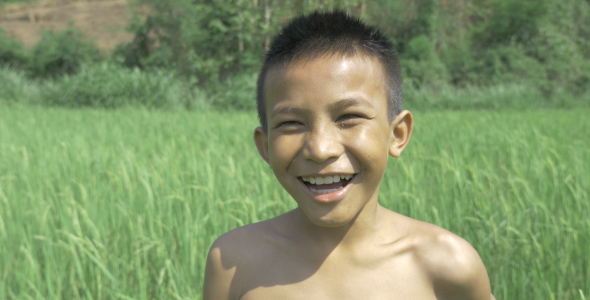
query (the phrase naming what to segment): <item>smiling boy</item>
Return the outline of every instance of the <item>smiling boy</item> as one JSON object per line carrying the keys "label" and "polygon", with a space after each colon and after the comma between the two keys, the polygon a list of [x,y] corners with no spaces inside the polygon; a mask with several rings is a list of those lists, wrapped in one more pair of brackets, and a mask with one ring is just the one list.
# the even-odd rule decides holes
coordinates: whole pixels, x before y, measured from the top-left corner
{"label": "smiling boy", "polygon": [[221,236],[211,247],[207,261],[203,299],[486,299],[492,299],[487,272],[478,254],[466,241],[439,227],[392,212],[378,204],[379,187],[384,174],[389,156],[398,157],[409,143],[414,119],[409,111],[402,111],[401,78],[398,61],[389,41],[375,29],[341,12],[312,14],[294,19],[275,39],[267,53],[258,83],[258,109],[261,126],[255,129],[254,138],[260,155],[269,165],[278,180],[297,203],[297,208],[273,219],[235,229]]}

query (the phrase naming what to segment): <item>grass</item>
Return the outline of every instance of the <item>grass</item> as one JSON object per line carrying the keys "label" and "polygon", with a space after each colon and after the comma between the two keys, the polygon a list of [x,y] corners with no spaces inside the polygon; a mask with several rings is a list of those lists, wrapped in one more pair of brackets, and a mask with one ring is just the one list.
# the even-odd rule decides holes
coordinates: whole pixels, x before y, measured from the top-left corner
{"label": "grass", "polygon": [[[29,73],[15,68],[0,67],[0,104],[34,104],[38,105],[77,108],[108,108],[133,107],[170,110],[205,110],[214,109],[255,110],[255,94],[257,74],[244,73],[227,79],[222,83],[210,83],[204,86],[199,86],[194,82],[178,76],[169,70],[157,70],[145,71],[123,67],[111,62],[104,62],[83,65],[76,74],[43,79],[32,79]],[[411,99],[407,106],[411,110],[431,111],[466,110],[527,110],[550,109],[590,109],[590,91],[576,94],[563,88],[553,91],[550,96],[542,93],[537,83],[529,81],[522,81],[485,86],[456,87],[447,85],[417,89],[409,85],[404,88],[404,99]]]}
{"label": "grass", "polygon": [[[0,106],[0,299],[200,299],[206,251],[216,237],[232,228],[271,217],[293,208],[294,203],[274,179],[270,170],[258,156],[251,138],[256,119],[253,113],[221,112],[154,111],[131,109],[109,111],[89,109],[73,110],[32,106]],[[409,147],[401,158],[390,161],[380,196],[383,205],[406,215],[440,225],[460,235],[473,244],[486,264],[496,299],[586,299],[590,294],[590,266],[587,258],[590,241],[590,168],[589,110],[552,110],[491,112],[487,111],[415,112],[416,128]]]}
{"label": "grass", "polygon": [[417,89],[407,86],[404,91],[406,99],[411,99],[410,107],[413,109],[426,110],[478,110],[482,109],[493,110],[520,110],[543,109],[567,109],[590,108],[590,90],[584,93],[575,94],[564,88],[552,91],[550,95],[544,94],[536,83],[523,81],[519,82],[511,82],[488,86],[470,86],[459,88],[447,85],[436,88],[428,87]]}
{"label": "grass", "polygon": [[39,80],[27,77],[25,72],[9,68],[0,68],[0,104],[32,104],[75,108],[84,107],[105,108],[110,109],[124,107],[139,107],[151,109],[177,110],[182,109],[205,109],[209,107],[211,102],[205,92],[200,89],[193,87],[185,80],[178,79],[171,71],[156,70],[150,73],[118,66],[112,63],[104,62],[83,66],[76,75],[65,75],[52,79]]}

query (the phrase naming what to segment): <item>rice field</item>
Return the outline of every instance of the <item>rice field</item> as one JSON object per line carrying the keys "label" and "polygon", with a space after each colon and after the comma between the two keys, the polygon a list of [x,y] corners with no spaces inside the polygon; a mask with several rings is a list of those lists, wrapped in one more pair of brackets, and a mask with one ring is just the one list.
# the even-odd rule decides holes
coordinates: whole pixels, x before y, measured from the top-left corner
{"label": "rice field", "polygon": [[[200,299],[206,252],[216,237],[232,228],[271,217],[294,208],[294,203],[275,180],[270,170],[258,156],[251,136],[257,123],[254,113],[230,112],[169,112],[132,109],[108,110],[74,110],[18,105],[0,107],[0,299]],[[380,196],[383,205],[400,213],[447,228],[468,240],[478,251],[487,267],[496,299],[590,299],[590,128],[589,109],[575,110],[414,112],[416,125],[412,140],[401,158],[390,160]]]}

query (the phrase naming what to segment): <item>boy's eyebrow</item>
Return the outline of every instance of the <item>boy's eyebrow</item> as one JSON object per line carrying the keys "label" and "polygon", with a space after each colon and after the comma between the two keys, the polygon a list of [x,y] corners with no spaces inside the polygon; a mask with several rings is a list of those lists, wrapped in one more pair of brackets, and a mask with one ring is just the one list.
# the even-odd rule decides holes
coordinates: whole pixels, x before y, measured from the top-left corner
{"label": "boy's eyebrow", "polygon": [[340,100],[337,102],[330,105],[330,109],[342,109],[347,108],[352,106],[367,105],[371,107],[373,107],[372,103],[364,98],[360,97],[361,98],[347,98]]}
{"label": "boy's eyebrow", "polygon": [[[373,107],[373,104],[369,101],[361,97],[362,98],[348,98],[342,99],[332,104],[330,104],[329,109],[334,110],[341,110],[353,106],[365,105]],[[310,110],[305,108],[301,108],[292,106],[286,106],[275,109],[271,112],[271,118],[279,114],[288,114],[293,113],[295,114],[309,112]]]}
{"label": "boy's eyebrow", "polygon": [[309,111],[308,109],[300,108],[292,106],[285,106],[278,109],[273,110],[271,114],[271,118],[272,117],[279,114],[301,113]]}

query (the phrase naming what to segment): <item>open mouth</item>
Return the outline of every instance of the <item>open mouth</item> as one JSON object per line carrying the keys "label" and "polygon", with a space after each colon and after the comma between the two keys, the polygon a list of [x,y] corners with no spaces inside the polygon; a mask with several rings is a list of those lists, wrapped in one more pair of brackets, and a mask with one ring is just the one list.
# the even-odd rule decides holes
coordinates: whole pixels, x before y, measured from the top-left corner
{"label": "open mouth", "polygon": [[350,175],[336,175],[332,176],[312,177],[300,177],[304,184],[313,192],[317,194],[329,194],[337,191],[343,188],[350,183],[356,174]]}

